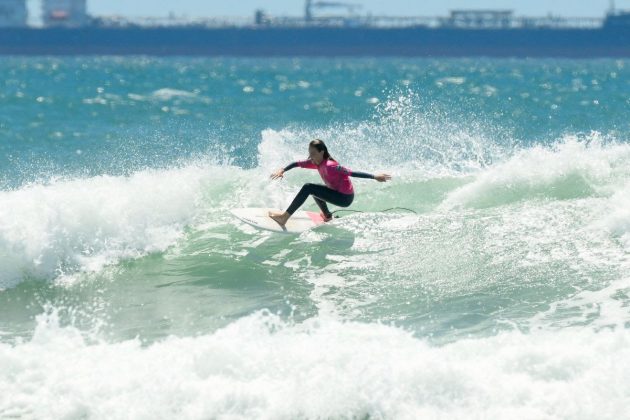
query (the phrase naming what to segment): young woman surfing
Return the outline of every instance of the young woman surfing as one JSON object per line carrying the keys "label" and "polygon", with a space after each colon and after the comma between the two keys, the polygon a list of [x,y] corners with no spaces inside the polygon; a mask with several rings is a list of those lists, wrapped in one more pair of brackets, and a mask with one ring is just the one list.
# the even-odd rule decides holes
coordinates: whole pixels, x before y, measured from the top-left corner
{"label": "young woman surfing", "polygon": [[285,167],[278,170],[271,175],[272,180],[282,178],[285,172],[296,167],[317,169],[326,185],[308,183],[304,185],[285,212],[269,212],[269,216],[280,225],[284,226],[293,213],[304,203],[311,194],[322,212],[323,220],[328,221],[332,219],[332,215],[327,206],[327,202],[342,207],[348,207],[354,200],[354,189],[349,177],[374,179],[380,182],[384,182],[392,178],[387,174],[378,174],[374,175],[361,172],[354,172],[342,166],[330,156],[326,146],[322,140],[317,139],[309,142],[309,159],[292,163]]}

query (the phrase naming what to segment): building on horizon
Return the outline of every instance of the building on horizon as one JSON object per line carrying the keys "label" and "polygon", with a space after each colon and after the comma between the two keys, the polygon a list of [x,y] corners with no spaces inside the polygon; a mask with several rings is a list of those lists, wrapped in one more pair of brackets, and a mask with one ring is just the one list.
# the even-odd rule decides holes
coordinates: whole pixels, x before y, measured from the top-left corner
{"label": "building on horizon", "polygon": [[87,13],[87,0],[43,0],[42,4],[43,20],[44,26],[80,27],[89,24],[90,19]]}
{"label": "building on horizon", "polygon": [[0,27],[25,27],[27,24],[28,15],[27,10],[26,0],[0,0]]}

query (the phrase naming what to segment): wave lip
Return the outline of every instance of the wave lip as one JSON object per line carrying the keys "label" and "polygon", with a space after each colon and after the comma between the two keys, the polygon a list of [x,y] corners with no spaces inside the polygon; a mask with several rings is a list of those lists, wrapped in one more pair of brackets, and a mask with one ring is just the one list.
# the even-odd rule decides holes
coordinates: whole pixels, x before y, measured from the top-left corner
{"label": "wave lip", "polygon": [[166,249],[182,234],[184,226],[192,220],[196,212],[203,182],[212,176],[212,169],[192,165],[180,169],[140,171],[128,177],[100,176],[92,178],[54,181],[48,184],[32,184],[17,190],[0,192],[0,288],[12,287],[25,277],[50,278],[78,271],[95,271],[122,258],[132,257]]}
{"label": "wave lip", "polygon": [[564,199],[581,198],[609,194],[619,188],[619,184],[630,178],[630,172],[627,168],[630,161],[630,146],[623,144],[604,145],[597,141],[584,142],[574,137],[568,137],[550,147],[537,146],[519,151],[506,161],[486,168],[469,183],[450,193],[441,207],[448,209],[467,206],[481,208],[501,205],[529,199]]}

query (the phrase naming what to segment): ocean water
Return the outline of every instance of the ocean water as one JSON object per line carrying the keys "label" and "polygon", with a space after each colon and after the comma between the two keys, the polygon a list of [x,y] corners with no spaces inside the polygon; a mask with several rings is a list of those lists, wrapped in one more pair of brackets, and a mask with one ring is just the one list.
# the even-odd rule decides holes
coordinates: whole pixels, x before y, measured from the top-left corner
{"label": "ocean water", "polygon": [[[350,59],[34,58],[3,57],[0,66],[0,418],[39,419],[318,419],[627,419],[630,398],[630,63],[626,60]],[[309,140],[321,137],[339,162],[355,170],[392,173],[389,184],[355,178],[356,200],[336,221],[298,236],[271,234],[242,224],[229,215],[230,207],[286,207],[303,182],[318,182],[316,172],[294,169],[281,182],[268,179],[271,171],[306,156]]]}

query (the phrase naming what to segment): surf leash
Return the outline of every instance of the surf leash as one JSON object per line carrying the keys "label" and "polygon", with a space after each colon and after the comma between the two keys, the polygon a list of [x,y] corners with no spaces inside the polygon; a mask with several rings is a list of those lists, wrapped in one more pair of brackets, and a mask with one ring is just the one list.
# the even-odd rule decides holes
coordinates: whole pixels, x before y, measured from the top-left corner
{"label": "surf leash", "polygon": [[[387,212],[395,210],[401,210],[408,211],[412,213],[417,214],[417,212],[411,209],[403,207],[394,207],[381,210],[375,211],[376,212]],[[358,210],[344,209],[340,209],[332,212],[331,213],[334,217],[338,218],[341,216],[336,216],[336,213],[342,212],[359,213],[365,213],[368,211]]]}

